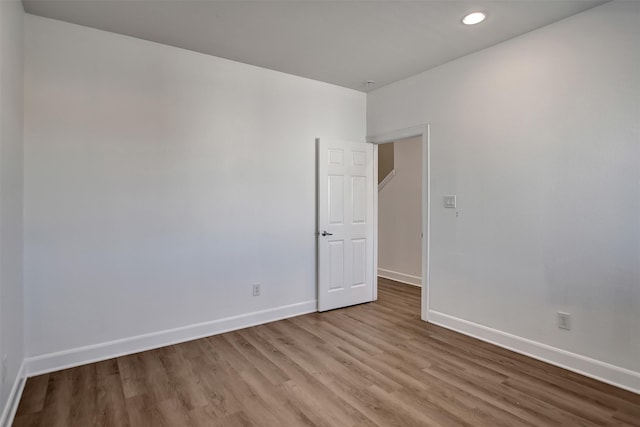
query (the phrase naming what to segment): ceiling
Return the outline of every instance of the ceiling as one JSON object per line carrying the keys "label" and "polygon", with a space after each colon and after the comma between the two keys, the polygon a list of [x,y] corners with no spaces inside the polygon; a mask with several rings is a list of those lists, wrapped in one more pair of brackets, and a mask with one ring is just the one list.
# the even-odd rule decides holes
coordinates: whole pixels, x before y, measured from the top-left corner
{"label": "ceiling", "polygon": [[[606,2],[602,0],[533,0],[469,1],[450,0],[430,1],[324,1],[302,0],[278,1],[134,0],[23,0],[25,10],[29,13],[187,49],[363,91],[374,89],[429,69],[454,59],[490,46]],[[474,26],[461,25],[463,15],[476,10],[485,10],[489,14],[485,22]],[[368,80],[376,80],[374,87],[363,83]]]}

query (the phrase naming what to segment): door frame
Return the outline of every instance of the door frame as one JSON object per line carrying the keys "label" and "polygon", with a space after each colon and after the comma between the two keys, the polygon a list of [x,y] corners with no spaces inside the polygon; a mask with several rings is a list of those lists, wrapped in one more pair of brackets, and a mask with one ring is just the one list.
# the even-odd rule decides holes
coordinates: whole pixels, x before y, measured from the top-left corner
{"label": "door frame", "polygon": [[373,288],[374,300],[377,300],[378,242],[378,193],[377,188],[378,166],[378,144],[390,143],[402,139],[413,137],[422,137],[422,143],[422,251],[421,258],[422,262],[421,305],[421,319],[428,322],[429,304],[430,248],[430,168],[430,128],[429,123],[388,132],[367,136],[366,142],[374,144],[374,183],[376,187],[374,194],[374,238],[373,242],[374,252],[374,275],[375,279]]}

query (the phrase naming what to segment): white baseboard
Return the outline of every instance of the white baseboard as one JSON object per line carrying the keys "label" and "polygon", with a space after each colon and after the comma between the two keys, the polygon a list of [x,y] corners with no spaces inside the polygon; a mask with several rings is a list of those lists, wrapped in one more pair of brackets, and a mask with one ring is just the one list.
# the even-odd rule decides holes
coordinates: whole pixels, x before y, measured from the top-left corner
{"label": "white baseboard", "polygon": [[82,365],[175,344],[266,323],[317,311],[317,300],[312,300],[304,302],[216,320],[127,338],[53,353],[30,357],[25,360],[26,373],[28,377]]}
{"label": "white baseboard", "polygon": [[2,416],[0,419],[0,426],[4,427],[8,427],[12,425],[24,388],[26,382],[25,369],[25,361],[23,361],[18,371],[16,378],[12,387],[6,404],[2,412]]}
{"label": "white baseboard", "polygon": [[517,336],[475,323],[432,310],[428,310],[428,321],[435,324],[476,338],[548,363],[615,386],[632,392],[640,394],[640,373],[590,358]]}
{"label": "white baseboard", "polygon": [[419,287],[421,287],[422,279],[421,277],[402,273],[386,269],[378,268],[378,276],[384,278],[407,284]]}

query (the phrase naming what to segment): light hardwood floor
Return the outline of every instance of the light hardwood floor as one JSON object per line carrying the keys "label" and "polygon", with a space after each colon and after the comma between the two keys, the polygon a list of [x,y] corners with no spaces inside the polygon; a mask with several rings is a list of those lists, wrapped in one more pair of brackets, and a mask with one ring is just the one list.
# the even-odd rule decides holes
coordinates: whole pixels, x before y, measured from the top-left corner
{"label": "light hardwood floor", "polygon": [[441,328],[419,321],[420,289],[379,279],[379,301],[334,311],[312,314],[31,378],[27,382],[14,425],[23,426],[388,426],[470,425],[485,426],[541,426],[640,425],[640,396]]}

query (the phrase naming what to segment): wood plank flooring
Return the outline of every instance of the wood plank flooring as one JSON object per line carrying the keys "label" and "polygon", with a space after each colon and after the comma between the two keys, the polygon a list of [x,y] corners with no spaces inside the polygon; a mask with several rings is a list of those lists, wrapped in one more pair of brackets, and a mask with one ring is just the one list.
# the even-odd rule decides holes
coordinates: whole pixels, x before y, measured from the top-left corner
{"label": "wood plank flooring", "polygon": [[378,302],[322,313],[316,313],[31,378],[27,382],[14,424],[20,426],[391,426],[586,426],[605,425],[640,426],[640,396],[421,321],[419,317],[421,289],[380,279]]}

